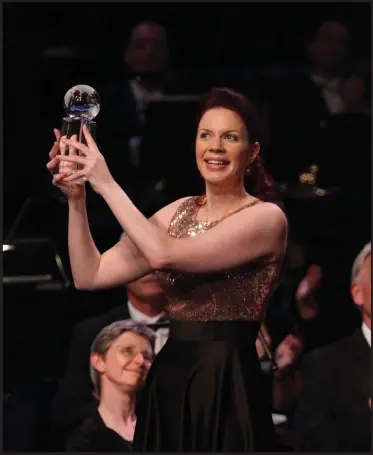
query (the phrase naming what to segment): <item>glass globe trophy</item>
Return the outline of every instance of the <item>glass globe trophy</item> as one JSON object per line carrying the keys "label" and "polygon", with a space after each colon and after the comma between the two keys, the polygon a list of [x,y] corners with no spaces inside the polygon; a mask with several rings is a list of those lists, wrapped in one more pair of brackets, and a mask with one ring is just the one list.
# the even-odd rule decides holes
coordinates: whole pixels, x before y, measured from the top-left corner
{"label": "glass globe trophy", "polygon": [[[64,97],[64,107],[67,117],[63,118],[60,134],[61,139],[65,135],[68,139],[75,135],[78,141],[86,145],[86,143],[82,129],[84,124],[87,126],[92,136],[96,138],[96,124],[93,120],[98,114],[100,110],[100,102],[98,94],[95,89],[87,85],[76,85],[68,90]],[[61,161],[53,170],[53,174],[64,172],[72,173],[78,171],[83,167],[79,164]],[[85,179],[74,180],[74,183],[85,183]],[[69,155],[69,146],[65,146],[65,155]],[[59,148],[57,154],[61,154],[61,148]],[[77,149],[76,154],[81,155]]]}

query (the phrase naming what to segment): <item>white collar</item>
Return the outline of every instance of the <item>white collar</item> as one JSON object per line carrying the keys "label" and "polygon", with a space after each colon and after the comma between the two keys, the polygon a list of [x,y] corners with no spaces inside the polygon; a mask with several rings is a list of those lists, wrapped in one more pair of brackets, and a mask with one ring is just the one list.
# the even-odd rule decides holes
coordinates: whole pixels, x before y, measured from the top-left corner
{"label": "white collar", "polygon": [[366,340],[370,348],[371,346],[371,329],[367,326],[365,322],[363,322],[362,326],[362,330],[364,337]]}
{"label": "white collar", "polygon": [[132,305],[130,301],[128,301],[128,307],[131,319],[137,322],[143,323],[149,325],[156,324],[164,314],[163,312],[153,317],[147,315],[143,313],[137,309]]}
{"label": "white collar", "polygon": [[326,79],[323,77],[317,74],[311,73],[311,78],[316,84],[320,85],[327,90],[336,90],[338,87],[340,83],[340,79],[338,78],[331,79]]}
{"label": "white collar", "polygon": [[139,98],[147,98],[151,99],[154,95],[156,97],[162,95],[162,89],[148,90],[143,86],[135,79],[131,79],[133,80],[130,80],[130,85],[134,93],[136,99]]}

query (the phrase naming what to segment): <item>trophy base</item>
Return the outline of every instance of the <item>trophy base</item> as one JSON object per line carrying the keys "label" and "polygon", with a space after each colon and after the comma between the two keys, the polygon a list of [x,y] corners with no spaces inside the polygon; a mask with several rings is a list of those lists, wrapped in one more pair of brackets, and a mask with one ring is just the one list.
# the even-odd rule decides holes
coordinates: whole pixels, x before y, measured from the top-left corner
{"label": "trophy base", "polygon": [[[90,133],[95,140],[96,132],[96,123],[86,118],[82,117],[67,117],[63,119],[61,127],[60,134],[60,138],[65,136],[69,139],[75,135],[78,141],[85,145],[87,145],[82,131],[83,125],[87,126]],[[55,174],[66,172],[70,174],[83,169],[83,166],[75,163],[65,162],[59,162],[55,167],[52,172]],[[67,156],[70,154],[69,146],[66,145],[64,152],[64,155]],[[80,179],[73,182],[68,182],[74,184],[81,183],[85,183],[86,179]],[[61,148],[60,146],[57,152],[57,156],[62,154]],[[82,155],[78,150],[73,153],[80,157]]]}

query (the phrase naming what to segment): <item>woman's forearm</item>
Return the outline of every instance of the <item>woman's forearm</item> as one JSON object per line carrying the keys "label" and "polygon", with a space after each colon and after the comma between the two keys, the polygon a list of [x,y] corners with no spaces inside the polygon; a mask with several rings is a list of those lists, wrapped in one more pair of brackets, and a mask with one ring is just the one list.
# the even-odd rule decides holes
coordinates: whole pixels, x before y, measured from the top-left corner
{"label": "woman's forearm", "polygon": [[100,263],[101,255],[96,246],[93,240],[89,227],[85,199],[69,200],[68,237],[68,244],[70,261],[75,287],[79,289],[88,289],[92,288],[94,278],[98,270]]}
{"label": "woman's forearm", "polygon": [[150,221],[139,211],[117,183],[114,182],[103,191],[102,190],[101,195],[105,200],[114,215],[128,236],[145,257],[152,268],[157,269],[163,268],[167,263],[166,253],[169,240],[169,235]]}

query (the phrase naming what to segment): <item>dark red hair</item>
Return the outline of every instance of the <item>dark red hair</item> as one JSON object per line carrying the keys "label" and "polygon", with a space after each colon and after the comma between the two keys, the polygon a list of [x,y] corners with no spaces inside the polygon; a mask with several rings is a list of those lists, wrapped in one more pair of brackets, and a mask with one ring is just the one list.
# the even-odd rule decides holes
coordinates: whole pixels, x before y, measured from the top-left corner
{"label": "dark red hair", "polygon": [[[214,88],[203,97],[200,108],[199,121],[206,111],[215,108],[225,108],[237,113],[243,121],[247,131],[249,142],[253,143],[260,142],[262,135],[262,129],[260,120],[256,110],[252,102],[243,95],[228,88]],[[250,193],[254,196],[264,201],[279,203],[273,178],[265,171],[261,158],[259,154],[251,165],[245,181],[245,185]]]}

